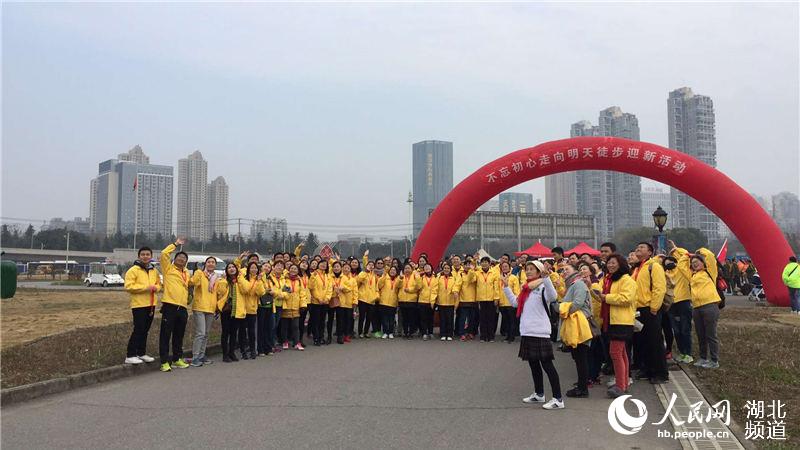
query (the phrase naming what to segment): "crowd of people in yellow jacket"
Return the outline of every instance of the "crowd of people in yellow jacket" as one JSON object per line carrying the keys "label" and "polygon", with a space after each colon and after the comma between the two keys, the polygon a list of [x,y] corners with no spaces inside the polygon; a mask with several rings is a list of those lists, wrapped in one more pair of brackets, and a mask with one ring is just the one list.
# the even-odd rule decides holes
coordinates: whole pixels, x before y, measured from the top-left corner
{"label": "crowd of people in yellow jacket", "polygon": [[[267,262],[254,253],[245,252],[218,272],[215,257],[210,257],[191,274],[187,268],[188,254],[178,250],[186,242],[181,238],[161,251],[157,269],[151,248],[143,247],[125,277],[125,290],[129,292],[133,323],[125,364],[139,364],[155,361],[146,352],[147,336],[158,305],[157,293],[161,292],[159,349],[162,371],[213,363],[205,354],[212,323],[220,318],[222,362],[256,358],[291,349],[305,351],[304,337],[309,336],[315,346],[330,345],[334,340],[344,345],[356,338],[432,340],[437,319],[440,341],[496,341],[498,321],[501,317],[500,334],[508,344],[521,336],[520,357],[530,364],[536,392],[522,400],[527,403],[542,402],[546,409],[564,408],[558,377],[553,364],[553,342],[561,342],[562,350],[573,353],[579,381],[566,394],[570,397],[587,397],[589,387],[600,383],[601,374],[612,375],[607,395],[615,397],[625,393],[633,379],[649,379],[652,384],[668,381],[667,360],[690,364],[692,320],[700,345],[699,367],[719,367],[716,331],[720,300],[715,256],[705,248],[691,254],[673,244],[668,255],[655,255],[651,244],[643,242],[626,258],[618,254],[614,243],[603,243],[600,256],[565,254],[556,246],[553,258],[534,260],[523,255],[515,259],[503,254],[499,261],[468,255],[453,255],[433,266],[424,254],[416,261],[387,257],[370,260],[368,250],[361,259],[302,255],[302,244],[292,253],[277,253]],[[191,307],[194,330],[190,363],[183,357],[183,340]],[[547,374],[554,394],[550,402],[545,403],[541,370]],[[677,344],[676,356],[672,356],[673,339]]]}

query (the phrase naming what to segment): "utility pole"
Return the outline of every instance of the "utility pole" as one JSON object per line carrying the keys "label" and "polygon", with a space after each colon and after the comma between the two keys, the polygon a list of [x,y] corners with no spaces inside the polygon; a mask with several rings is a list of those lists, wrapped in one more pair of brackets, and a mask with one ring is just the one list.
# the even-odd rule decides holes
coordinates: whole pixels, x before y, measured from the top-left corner
{"label": "utility pole", "polygon": [[413,196],[412,191],[409,191],[408,196],[407,202],[409,206],[409,216],[410,232],[409,237],[410,235],[410,239],[413,239],[414,232],[413,213]]}
{"label": "utility pole", "polygon": [[67,275],[68,280],[69,278],[69,255],[70,235],[70,231],[67,231],[66,238],[66,253],[65,268],[65,272]]}
{"label": "utility pole", "polygon": [[238,238],[237,236],[238,250],[239,254],[241,254],[241,218],[238,218]]}

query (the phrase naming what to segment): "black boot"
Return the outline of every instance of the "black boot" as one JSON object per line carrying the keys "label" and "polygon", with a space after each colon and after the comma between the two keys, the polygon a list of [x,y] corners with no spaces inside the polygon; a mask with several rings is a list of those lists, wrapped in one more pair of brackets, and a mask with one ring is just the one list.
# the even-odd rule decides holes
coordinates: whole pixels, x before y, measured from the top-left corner
{"label": "black boot", "polygon": [[239,361],[239,360],[236,355],[235,351],[229,353],[229,357],[230,361],[235,362]]}

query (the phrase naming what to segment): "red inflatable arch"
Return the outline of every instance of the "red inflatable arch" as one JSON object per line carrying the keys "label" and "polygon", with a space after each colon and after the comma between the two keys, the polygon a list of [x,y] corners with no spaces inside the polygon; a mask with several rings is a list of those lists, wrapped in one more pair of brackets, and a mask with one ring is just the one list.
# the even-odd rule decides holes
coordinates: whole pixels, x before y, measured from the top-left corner
{"label": "red inflatable arch", "polygon": [[511,153],[483,166],[456,186],[435,209],[422,230],[413,249],[413,258],[417,259],[420,253],[426,252],[432,262],[438,262],[458,229],[478,207],[500,193],[521,183],[552,174],[580,170],[610,170],[646,177],[677,188],[705,205],[722,220],[741,241],[758,269],[770,302],[784,307],[789,305],[788,291],[781,279],[782,270],[793,252],[781,230],[754,198],[723,173],[688,155],[655,144],[610,137],[580,137],[549,142]]}

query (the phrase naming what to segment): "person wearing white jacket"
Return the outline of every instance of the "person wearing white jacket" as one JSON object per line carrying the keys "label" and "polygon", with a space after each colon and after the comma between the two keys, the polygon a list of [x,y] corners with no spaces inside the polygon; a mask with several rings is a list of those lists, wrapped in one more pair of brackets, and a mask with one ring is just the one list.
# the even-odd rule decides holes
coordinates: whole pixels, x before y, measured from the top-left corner
{"label": "person wearing white jacket", "polygon": [[[549,410],[556,409],[561,409],[565,407],[561,393],[559,376],[553,363],[554,358],[553,347],[550,337],[551,333],[551,324],[549,316],[549,304],[557,299],[557,293],[547,274],[543,264],[538,261],[531,261],[526,263],[525,268],[528,282],[521,286],[519,297],[515,296],[509,286],[507,277],[501,278],[504,294],[512,306],[517,308],[517,316],[520,320],[520,331],[521,339],[519,357],[524,361],[528,361],[534,382],[535,392],[522,400],[526,403],[544,403],[542,407]],[[542,369],[547,375],[552,391],[552,399],[545,403],[544,388]]]}

